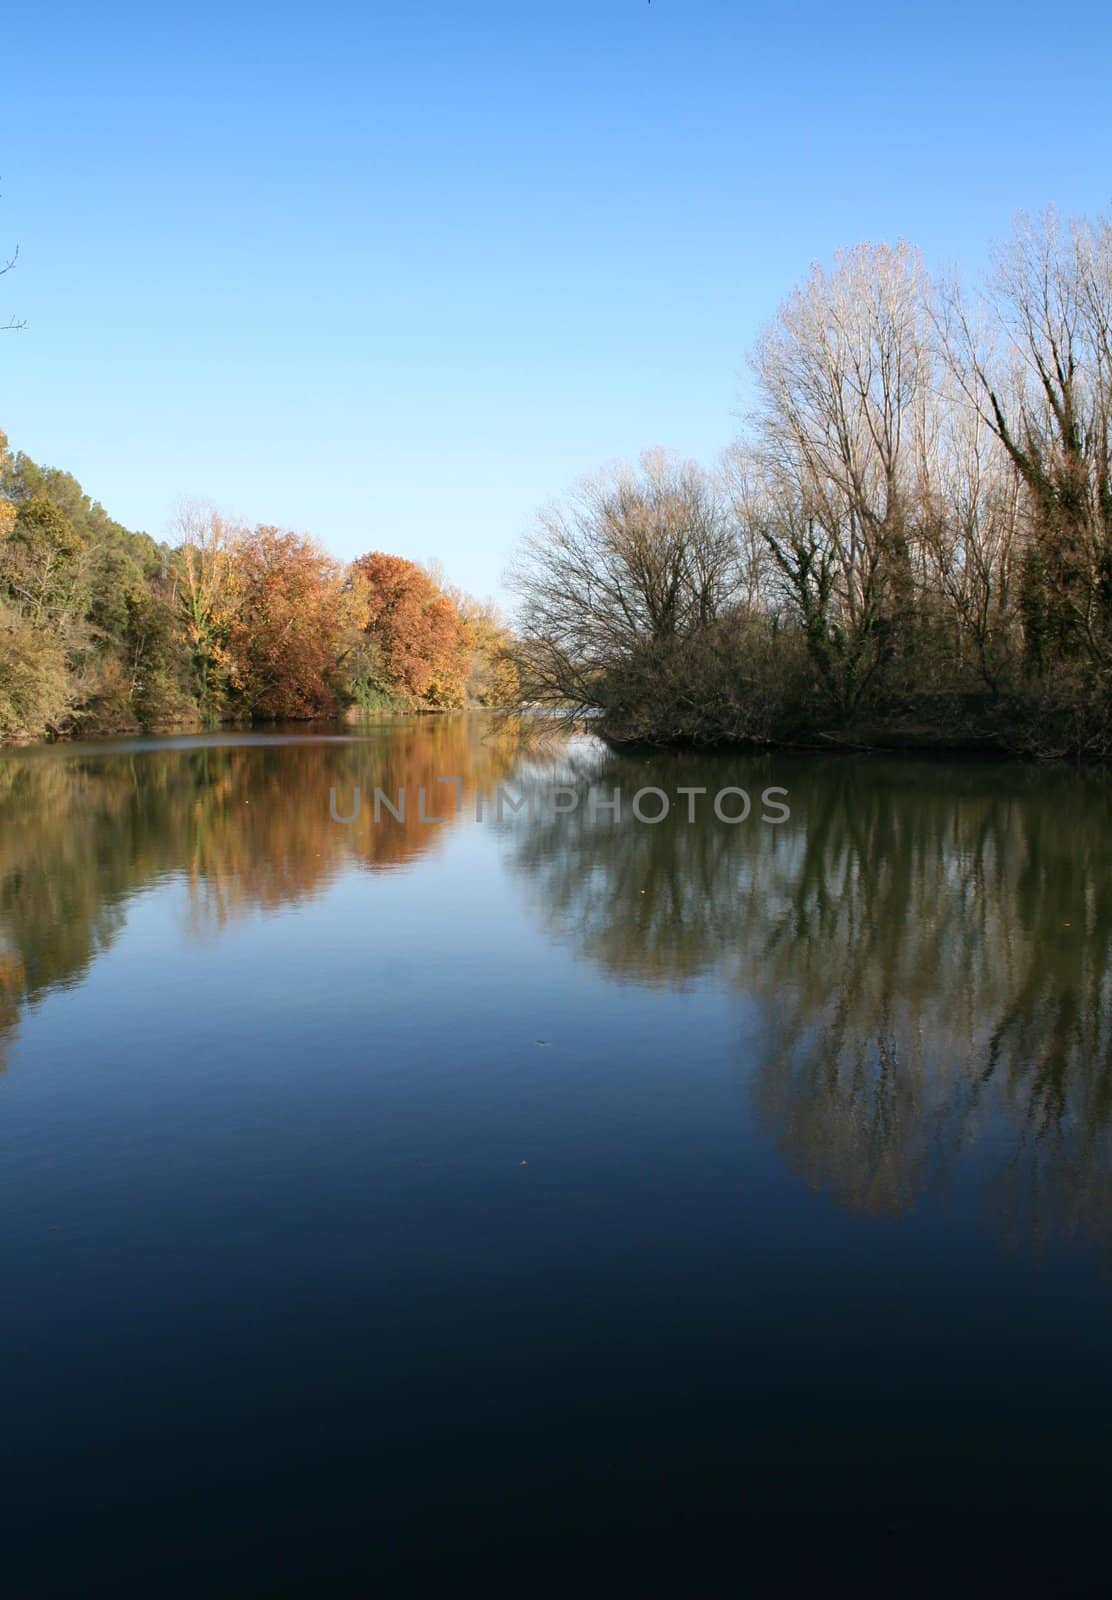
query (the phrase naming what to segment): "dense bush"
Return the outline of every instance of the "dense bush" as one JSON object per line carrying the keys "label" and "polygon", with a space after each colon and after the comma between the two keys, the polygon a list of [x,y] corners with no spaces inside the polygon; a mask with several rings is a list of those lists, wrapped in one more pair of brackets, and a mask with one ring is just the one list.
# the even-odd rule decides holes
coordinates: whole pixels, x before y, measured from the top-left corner
{"label": "dense bush", "polygon": [[8,604],[0,607],[0,740],[61,728],[70,713],[70,686],[63,643],[57,634],[45,627],[37,627]]}

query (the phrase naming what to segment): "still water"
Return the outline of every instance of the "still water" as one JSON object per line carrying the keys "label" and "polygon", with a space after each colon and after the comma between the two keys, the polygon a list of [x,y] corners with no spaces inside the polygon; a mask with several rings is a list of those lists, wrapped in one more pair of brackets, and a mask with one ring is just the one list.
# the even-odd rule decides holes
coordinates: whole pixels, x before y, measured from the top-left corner
{"label": "still water", "polygon": [[[649,1573],[678,1593],[774,1593],[837,1579],[926,1593],[1023,1578],[1082,1593],[1101,1568],[1112,1417],[1112,780],[1096,773],[836,758],[615,757],[596,742],[460,716],[332,729],[0,751],[0,1225],[3,1563],[13,1594],[296,1594],[584,1590],[645,1593]],[[650,785],[673,798],[661,823],[631,817],[630,797]],[[745,822],[721,822],[710,802],[727,785],[753,797]],[[786,788],[790,819],[762,822],[761,792]],[[374,788],[408,798],[404,823],[370,803]],[[529,810],[475,806],[502,785]],[[590,801],[621,790],[623,815]]]}

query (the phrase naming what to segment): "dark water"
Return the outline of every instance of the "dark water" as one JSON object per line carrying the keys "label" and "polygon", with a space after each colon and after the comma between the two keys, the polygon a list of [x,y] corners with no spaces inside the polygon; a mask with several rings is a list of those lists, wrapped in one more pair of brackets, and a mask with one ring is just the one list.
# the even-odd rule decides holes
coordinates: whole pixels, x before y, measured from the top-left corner
{"label": "dark water", "polygon": [[[1093,1592],[1104,1570],[1112,1313],[1112,781],[1071,772],[867,761],[608,756],[590,740],[522,742],[508,726],[463,718],[398,722],[328,740],[226,737],[0,753],[0,1213],[3,1567],[12,1594],[342,1594],[541,1592],[773,1593],[876,1586],[886,1592]],[[628,816],[630,797],[648,784],[674,797],[668,819],[652,826]],[[709,798],[727,784],[749,791],[754,812],[737,826],[716,820]],[[572,775],[585,795],[574,811],[552,816],[553,782]],[[404,825],[369,806],[374,786],[408,798]],[[768,786],[788,789],[789,822],[760,821]],[[497,784],[536,811],[493,815]],[[624,794],[621,822],[584,797]]]}

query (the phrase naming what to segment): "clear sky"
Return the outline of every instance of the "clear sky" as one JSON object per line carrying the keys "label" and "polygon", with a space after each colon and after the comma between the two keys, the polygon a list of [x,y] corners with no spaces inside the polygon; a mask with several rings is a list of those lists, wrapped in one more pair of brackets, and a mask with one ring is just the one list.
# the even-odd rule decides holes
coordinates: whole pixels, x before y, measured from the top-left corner
{"label": "clear sky", "polygon": [[0,140],[0,245],[20,244],[19,269],[0,281],[0,319],[27,318],[25,331],[0,335],[0,428],[37,460],[71,469],[120,521],[164,537],[178,496],[205,496],[233,514],[313,532],[344,558],[373,547],[442,562],[451,580],[493,594],[508,555],[537,508],[592,465],[660,443],[709,459],[737,433],[752,339],[811,261],[859,239],[913,239],[936,268],[957,260],[975,273],[1018,208],[1096,212],[1112,200],[1112,8],[1105,0],[911,5],[840,0],[426,0],[129,4],[20,2],[4,16]]}

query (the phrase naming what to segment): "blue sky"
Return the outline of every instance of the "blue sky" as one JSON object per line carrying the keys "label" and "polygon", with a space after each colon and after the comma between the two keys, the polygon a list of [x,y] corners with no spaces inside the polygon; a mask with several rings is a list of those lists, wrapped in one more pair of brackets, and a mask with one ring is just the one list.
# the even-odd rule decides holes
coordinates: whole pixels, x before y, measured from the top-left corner
{"label": "blue sky", "polygon": [[480,594],[494,593],[509,553],[539,506],[597,463],[660,443],[709,459],[738,433],[751,341],[810,262],[861,238],[915,240],[934,268],[958,261],[974,275],[1018,208],[1096,212],[1112,202],[1112,8],[1105,3],[902,5],[728,0],[412,0],[408,3],[61,5],[23,1],[4,21],[5,76],[0,108],[0,245],[20,244],[19,270],[0,281],[0,319],[27,318],[27,329],[0,339],[0,427],[35,459],[71,469],[120,521],[165,536],[178,496],[205,496],[236,515],[313,532],[340,557],[375,547],[442,562],[450,578]]}

